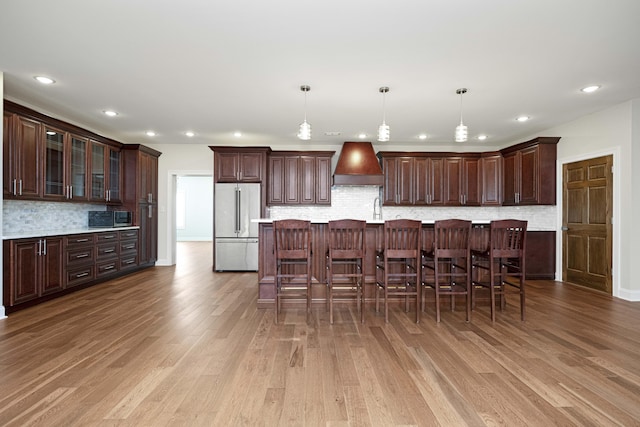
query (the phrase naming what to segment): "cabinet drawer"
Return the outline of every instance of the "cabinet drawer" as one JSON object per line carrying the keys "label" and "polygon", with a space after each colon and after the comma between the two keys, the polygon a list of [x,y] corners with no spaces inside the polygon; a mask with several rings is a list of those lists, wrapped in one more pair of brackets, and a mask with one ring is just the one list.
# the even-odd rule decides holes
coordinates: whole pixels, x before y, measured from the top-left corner
{"label": "cabinet drawer", "polygon": [[97,233],[96,236],[96,242],[99,243],[107,242],[112,241],[117,241],[118,239],[118,232],[113,231],[115,232],[107,232]]}
{"label": "cabinet drawer", "polygon": [[115,241],[107,243],[104,243],[100,245],[97,245],[97,251],[96,258],[99,262],[99,260],[109,259],[118,256],[118,248],[119,244]]}
{"label": "cabinet drawer", "polygon": [[79,246],[90,245],[94,243],[95,233],[89,233],[87,234],[79,234],[65,237],[65,245],[67,248]]}
{"label": "cabinet drawer", "polygon": [[132,254],[134,255],[122,256],[120,259],[120,270],[124,270],[130,268],[136,267],[138,264],[138,259],[137,254]]}
{"label": "cabinet drawer", "polygon": [[70,266],[88,263],[93,263],[95,259],[94,246],[90,246],[88,247],[83,247],[75,249],[67,249],[66,253],[67,255],[66,259],[68,267]]}
{"label": "cabinet drawer", "polygon": [[121,241],[120,244],[120,253],[123,254],[132,252],[136,252],[138,247],[138,241],[136,240],[129,240],[125,241]]}
{"label": "cabinet drawer", "polygon": [[125,230],[119,231],[119,236],[120,240],[138,239],[138,231],[137,229],[134,229],[130,230]]}
{"label": "cabinet drawer", "polygon": [[112,260],[101,262],[96,263],[96,277],[102,277],[107,275],[112,274],[118,271],[119,261],[118,259],[112,259]]}
{"label": "cabinet drawer", "polygon": [[66,288],[71,287],[79,285],[85,283],[89,282],[95,279],[94,266],[93,264],[75,268],[67,269],[66,280]]}

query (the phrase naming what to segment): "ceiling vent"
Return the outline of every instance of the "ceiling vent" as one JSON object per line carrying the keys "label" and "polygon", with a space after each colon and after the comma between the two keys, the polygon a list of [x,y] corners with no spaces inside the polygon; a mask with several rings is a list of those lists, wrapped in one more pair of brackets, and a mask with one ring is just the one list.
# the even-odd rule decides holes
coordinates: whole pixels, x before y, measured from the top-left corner
{"label": "ceiling vent", "polygon": [[369,185],[382,186],[384,179],[379,161],[370,142],[344,142],[335,170],[333,178],[333,185]]}

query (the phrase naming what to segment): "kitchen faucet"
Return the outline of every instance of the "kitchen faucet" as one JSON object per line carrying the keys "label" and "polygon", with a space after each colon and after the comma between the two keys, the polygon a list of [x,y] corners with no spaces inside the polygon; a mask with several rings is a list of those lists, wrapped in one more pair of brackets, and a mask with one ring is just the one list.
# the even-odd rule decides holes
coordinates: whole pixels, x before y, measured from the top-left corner
{"label": "kitchen faucet", "polygon": [[381,208],[380,199],[381,198],[377,197],[374,199],[373,210],[373,219],[375,220],[377,219],[382,220],[382,215]]}

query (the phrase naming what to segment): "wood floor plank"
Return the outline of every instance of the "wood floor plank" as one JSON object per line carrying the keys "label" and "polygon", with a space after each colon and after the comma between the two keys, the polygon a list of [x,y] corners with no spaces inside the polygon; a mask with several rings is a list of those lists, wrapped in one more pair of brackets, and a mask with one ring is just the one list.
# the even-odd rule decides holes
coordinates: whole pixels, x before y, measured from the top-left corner
{"label": "wood floor plank", "polygon": [[279,324],[274,324],[274,308],[257,309],[257,273],[215,273],[211,271],[211,241],[178,244],[178,261],[175,266],[150,268],[14,313],[0,322],[0,426],[151,426],[284,425],[371,426],[419,425],[466,426],[523,425],[529,426],[640,425],[640,303],[624,301],[561,282],[527,281],[527,321],[520,322],[517,298],[509,296],[505,312],[498,311],[496,322],[491,322],[487,301],[479,300],[469,323],[463,310],[449,311],[445,303],[441,323],[435,323],[433,304],[429,304],[418,325],[412,312],[404,313],[404,304],[391,304],[389,324],[370,302],[366,307],[363,325],[354,302],[336,303],[333,326],[323,305],[314,305],[310,313],[298,307],[283,306]]}

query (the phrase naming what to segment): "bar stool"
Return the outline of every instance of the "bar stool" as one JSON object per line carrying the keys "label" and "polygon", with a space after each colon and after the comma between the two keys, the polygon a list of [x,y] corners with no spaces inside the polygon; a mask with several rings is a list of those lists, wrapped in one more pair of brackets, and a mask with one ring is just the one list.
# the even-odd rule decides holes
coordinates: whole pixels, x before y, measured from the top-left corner
{"label": "bar stool", "polygon": [[420,262],[421,252],[420,247],[421,221],[404,219],[386,220],[384,226],[384,243],[382,249],[376,252],[376,312],[379,312],[379,291],[384,291],[385,322],[388,322],[388,305],[390,296],[405,296],[405,311],[409,311],[409,297],[415,296],[416,304],[416,324],[420,320],[420,272],[421,266]]}
{"label": "bar stool", "polygon": [[[505,309],[506,286],[517,288],[520,296],[521,321],[525,321],[525,258],[527,221],[513,220],[499,220],[490,222],[489,240],[487,250],[472,250],[472,263],[475,278],[472,282],[472,303],[475,307],[475,287],[489,288],[490,292],[491,318],[495,322],[495,305],[496,295],[500,296],[501,311]],[[518,281],[512,281],[514,277]]]}
{"label": "bar stool", "polygon": [[[440,296],[447,294],[450,298],[451,310],[455,310],[455,295],[466,295],[466,320],[470,322],[471,310],[471,266],[470,243],[471,221],[455,219],[434,221],[434,241],[431,250],[423,251],[422,262],[423,273],[422,278],[422,285],[426,287],[433,287],[435,295],[436,317],[437,322],[441,321],[440,308]],[[433,283],[426,282],[427,277],[433,277]]]}
{"label": "bar stool", "polygon": [[306,301],[306,309],[308,314],[311,303],[311,258],[312,252],[310,236],[310,221],[302,220],[289,219],[274,221],[274,246],[276,262],[276,275],[274,283],[275,295],[275,323],[277,324],[282,298],[297,298],[304,297]]}
{"label": "bar stool", "polygon": [[330,323],[333,324],[333,305],[335,296],[344,297],[355,297],[361,317],[361,322],[364,322],[364,286],[365,232],[366,222],[361,220],[346,219],[328,221],[329,237],[329,246],[326,257],[327,279],[328,294],[327,305],[330,315]]}

